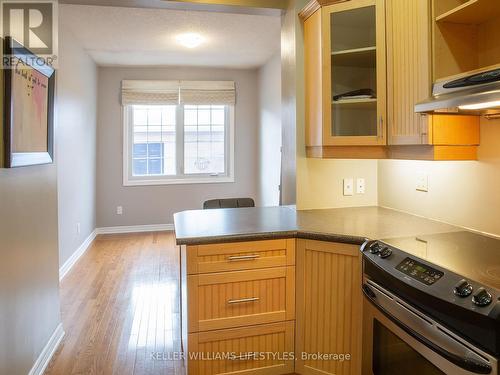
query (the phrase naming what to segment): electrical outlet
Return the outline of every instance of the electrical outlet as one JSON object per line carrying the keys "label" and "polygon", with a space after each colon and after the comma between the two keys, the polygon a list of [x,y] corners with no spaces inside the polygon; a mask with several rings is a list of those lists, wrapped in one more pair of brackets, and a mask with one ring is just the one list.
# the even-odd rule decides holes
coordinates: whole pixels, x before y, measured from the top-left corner
{"label": "electrical outlet", "polygon": [[76,233],[79,234],[81,233],[81,225],[82,224],[78,223],[76,225]]}
{"label": "electrical outlet", "polygon": [[416,186],[416,190],[419,191],[423,192],[427,192],[429,191],[428,186],[428,175],[424,173],[419,173],[417,176]]}
{"label": "electrical outlet", "polygon": [[352,196],[354,193],[354,182],[353,178],[345,178],[343,181],[343,195],[346,196]]}
{"label": "electrical outlet", "polygon": [[117,206],[116,213],[118,215],[122,215],[123,213],[123,207],[121,206]]}
{"label": "electrical outlet", "polygon": [[356,189],[356,193],[359,194],[365,194],[365,179],[363,178],[358,178],[357,180]]}

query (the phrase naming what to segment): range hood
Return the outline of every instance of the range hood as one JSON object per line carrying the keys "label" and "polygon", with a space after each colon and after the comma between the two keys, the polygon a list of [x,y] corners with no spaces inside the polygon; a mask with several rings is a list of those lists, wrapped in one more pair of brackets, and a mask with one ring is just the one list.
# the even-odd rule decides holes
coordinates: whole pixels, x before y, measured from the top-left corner
{"label": "range hood", "polygon": [[433,86],[433,94],[431,98],[415,105],[415,112],[420,113],[456,113],[480,115],[485,115],[488,117],[500,117],[500,68],[481,71],[472,74],[459,76],[455,76],[453,79],[437,81]]}

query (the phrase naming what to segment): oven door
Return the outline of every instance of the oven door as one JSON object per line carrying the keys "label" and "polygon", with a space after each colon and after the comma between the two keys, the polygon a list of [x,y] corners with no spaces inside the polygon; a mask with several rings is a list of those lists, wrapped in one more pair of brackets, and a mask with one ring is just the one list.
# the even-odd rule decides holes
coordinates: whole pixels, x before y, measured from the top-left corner
{"label": "oven door", "polygon": [[496,359],[469,344],[454,334],[377,284],[365,277],[363,289],[365,295],[364,304],[363,375],[440,375],[444,374],[453,375],[488,374],[498,375],[498,364]]}

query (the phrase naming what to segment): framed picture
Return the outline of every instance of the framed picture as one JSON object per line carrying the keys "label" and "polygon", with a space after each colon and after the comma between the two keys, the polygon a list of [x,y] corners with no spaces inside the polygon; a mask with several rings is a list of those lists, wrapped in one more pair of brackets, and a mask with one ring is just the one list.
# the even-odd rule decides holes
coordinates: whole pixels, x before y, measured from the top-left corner
{"label": "framed picture", "polygon": [[54,154],[54,97],[55,75],[54,69],[19,43],[7,36],[4,40],[3,57],[3,149],[3,167],[9,168],[52,163]]}

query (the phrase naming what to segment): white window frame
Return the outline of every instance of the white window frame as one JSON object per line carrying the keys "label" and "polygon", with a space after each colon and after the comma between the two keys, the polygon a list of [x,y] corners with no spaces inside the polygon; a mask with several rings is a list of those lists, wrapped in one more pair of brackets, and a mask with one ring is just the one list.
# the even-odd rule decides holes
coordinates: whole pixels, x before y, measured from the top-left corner
{"label": "white window frame", "polygon": [[[123,106],[122,114],[123,134],[123,186],[142,186],[163,185],[196,184],[231,183],[235,183],[234,170],[235,158],[234,147],[235,110],[234,105],[226,105],[226,129],[229,133],[226,138],[226,173],[222,175],[205,174],[201,174],[166,176],[133,176],[132,169],[133,165],[132,161],[133,151],[133,125],[130,120],[131,118],[132,105]],[[176,167],[178,172],[184,170],[184,117],[184,105],[177,105],[176,132],[176,156],[182,155],[182,157],[176,157]]]}

